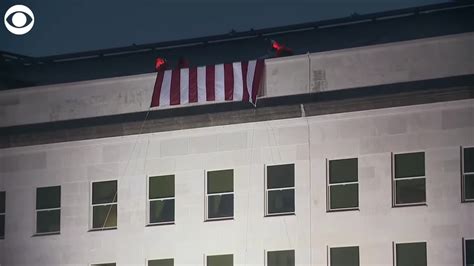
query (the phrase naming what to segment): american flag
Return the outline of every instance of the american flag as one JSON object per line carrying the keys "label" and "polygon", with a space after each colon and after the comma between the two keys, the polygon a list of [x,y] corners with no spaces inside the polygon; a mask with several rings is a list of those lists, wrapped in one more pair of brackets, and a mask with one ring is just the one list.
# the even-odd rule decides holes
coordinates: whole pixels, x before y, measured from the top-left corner
{"label": "american flag", "polygon": [[151,103],[151,107],[189,104],[196,103],[218,102],[231,101],[244,101],[253,103],[255,105],[261,79],[263,72],[264,60],[253,60],[251,61],[246,61],[223,64],[168,70],[158,71]]}

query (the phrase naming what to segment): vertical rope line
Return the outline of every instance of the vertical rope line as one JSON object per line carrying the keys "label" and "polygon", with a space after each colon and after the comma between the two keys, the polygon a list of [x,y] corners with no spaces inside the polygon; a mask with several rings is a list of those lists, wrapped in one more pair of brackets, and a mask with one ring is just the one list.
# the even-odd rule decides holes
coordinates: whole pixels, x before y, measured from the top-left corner
{"label": "vertical rope line", "polygon": [[251,185],[250,179],[252,167],[252,157],[253,153],[254,137],[255,123],[252,128],[252,132],[251,136],[252,136],[251,140],[250,149],[250,154],[248,176],[248,183],[247,202],[247,215],[246,228],[245,247],[245,255],[246,253],[244,264],[245,266],[246,260],[248,256],[247,251],[248,253],[248,234],[249,218],[250,214],[249,210],[250,202],[250,187],[251,189],[250,183]]}

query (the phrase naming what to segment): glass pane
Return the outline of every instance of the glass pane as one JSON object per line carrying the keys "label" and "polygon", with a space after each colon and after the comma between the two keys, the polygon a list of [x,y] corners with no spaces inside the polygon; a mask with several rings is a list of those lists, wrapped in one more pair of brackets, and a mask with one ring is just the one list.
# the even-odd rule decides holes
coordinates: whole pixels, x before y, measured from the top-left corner
{"label": "glass pane", "polygon": [[396,204],[418,203],[422,203],[426,201],[425,186],[425,178],[419,178],[421,179],[400,180],[396,180]]}
{"label": "glass pane", "polygon": [[474,174],[469,174],[471,175],[465,175],[464,181],[465,199],[474,199]]}
{"label": "glass pane", "polygon": [[38,211],[37,213],[36,226],[36,232],[38,233],[59,232],[60,230],[60,210],[52,210],[50,211]]}
{"label": "glass pane", "polygon": [[229,217],[233,217],[234,213],[234,198],[233,194],[227,194],[223,195],[216,195],[208,196],[208,218],[216,218]]}
{"label": "glass pane", "polygon": [[426,266],[427,264],[426,243],[414,243],[396,244],[396,258],[397,266]]}
{"label": "glass pane", "polygon": [[174,259],[161,259],[159,260],[152,260],[148,261],[148,266],[173,266],[174,264]]}
{"label": "glass pane", "polygon": [[116,263],[102,263],[100,264],[93,264],[93,266],[116,266]]}
{"label": "glass pane", "polygon": [[339,185],[334,185],[330,186],[330,209],[349,208],[354,208],[358,207],[358,184],[348,184],[346,185],[343,184]]}
{"label": "glass pane", "polygon": [[6,193],[7,192],[3,191],[1,192],[0,193],[0,213],[5,213],[6,207]]}
{"label": "glass pane", "polygon": [[114,204],[112,205],[94,206],[93,209],[93,228],[99,228],[116,227],[117,225],[117,206],[118,205]]}
{"label": "glass pane", "polygon": [[4,238],[5,234],[5,215],[0,215],[0,238]]}
{"label": "glass pane", "polygon": [[358,161],[357,157],[352,159],[333,160],[329,161],[329,183],[331,184],[345,182],[353,182],[358,181]]}
{"label": "glass pane", "polygon": [[37,210],[41,209],[56,208],[60,208],[61,188],[60,186],[53,186],[51,187],[47,187],[37,188],[36,195],[36,208]]}
{"label": "glass pane", "polygon": [[294,196],[294,189],[286,189],[288,190],[276,191],[269,191],[268,194],[268,212],[269,214],[278,213],[284,213],[293,212],[295,211]]}
{"label": "glass pane", "polygon": [[339,248],[331,248],[330,251],[330,258],[331,266],[359,266],[359,247],[341,247]]}
{"label": "glass pane", "polygon": [[474,240],[466,240],[465,243],[466,258],[466,262],[467,266],[474,266]]}
{"label": "glass pane", "polygon": [[214,193],[233,192],[233,170],[231,169],[229,170],[211,171],[207,172],[207,179],[208,177],[207,184],[208,194],[210,193]]}
{"label": "glass pane", "polygon": [[295,254],[294,250],[287,250],[285,251],[269,251],[267,254],[267,258],[268,266],[294,266],[295,264]]}
{"label": "glass pane", "polygon": [[117,194],[116,196],[117,190],[117,181],[115,180],[113,181],[97,182],[93,183],[92,188],[92,203],[95,204],[109,203],[113,202],[117,202],[118,196]]}
{"label": "glass pane", "polygon": [[149,188],[149,199],[153,199],[170,197],[174,197],[175,193],[175,186],[174,175],[166,175],[168,176],[164,176],[150,177]]}
{"label": "glass pane", "polygon": [[464,156],[464,162],[463,160],[464,169],[464,173],[474,173],[474,148],[465,148],[463,152]]}
{"label": "glass pane", "polygon": [[170,222],[174,221],[175,212],[175,208],[174,199],[170,199],[168,200],[162,200],[150,201],[150,223]]}
{"label": "glass pane", "polygon": [[288,164],[284,165],[281,165],[267,166],[267,187],[268,189],[277,188],[294,187],[294,174],[295,176],[294,164]]}
{"label": "glass pane", "polygon": [[425,176],[425,161],[424,152],[417,152],[417,153],[395,154],[395,178],[414,177],[421,176]]}
{"label": "glass pane", "polygon": [[221,255],[211,256],[207,256],[207,266],[232,266],[233,264],[233,255],[229,254],[230,255]]}

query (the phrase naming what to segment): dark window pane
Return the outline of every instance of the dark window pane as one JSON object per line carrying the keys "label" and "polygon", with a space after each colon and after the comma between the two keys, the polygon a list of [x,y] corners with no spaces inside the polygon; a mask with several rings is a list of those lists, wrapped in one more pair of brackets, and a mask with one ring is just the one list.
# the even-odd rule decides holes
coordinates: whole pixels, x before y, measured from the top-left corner
{"label": "dark window pane", "polygon": [[36,232],[38,233],[59,232],[60,230],[60,210],[51,210],[49,211],[38,211],[37,213],[36,226]]}
{"label": "dark window pane", "polygon": [[164,176],[150,177],[149,188],[149,199],[153,199],[170,197],[174,197],[175,191],[175,186],[174,175],[167,175],[169,176]]}
{"label": "dark window pane", "polygon": [[0,238],[4,238],[5,234],[5,215],[0,215]]}
{"label": "dark window pane", "polygon": [[267,257],[268,265],[266,266],[294,266],[295,264],[295,254],[294,250],[288,250],[284,251],[271,251],[267,253]]}
{"label": "dark window pane", "polygon": [[115,180],[113,181],[97,182],[93,183],[92,188],[92,203],[95,204],[109,203],[113,202],[117,202],[118,196],[117,194],[116,196],[117,190],[117,181]]}
{"label": "dark window pane", "polygon": [[36,208],[37,210],[41,209],[56,208],[60,208],[61,188],[60,186],[54,186],[52,187],[47,187],[37,188],[36,199]]}
{"label": "dark window pane", "polygon": [[463,161],[464,169],[464,173],[469,173],[474,172],[474,148],[465,148],[463,152],[464,154],[464,163]]}
{"label": "dark window pane", "polygon": [[164,200],[150,201],[150,223],[170,222],[174,221],[175,209],[174,199],[170,199],[168,200]]}
{"label": "dark window pane", "polygon": [[474,240],[466,240],[465,243],[466,261],[467,266],[473,266],[474,264]]}
{"label": "dark window pane", "polygon": [[174,259],[161,259],[159,260],[152,260],[148,261],[148,266],[173,266],[174,264]]}
{"label": "dark window pane", "polygon": [[208,218],[216,218],[229,217],[233,217],[234,213],[234,199],[233,194],[227,194],[223,195],[216,195],[208,196]]}
{"label": "dark window pane", "polygon": [[93,266],[116,266],[116,263],[103,263],[101,264],[93,264]]}
{"label": "dark window pane", "polygon": [[5,213],[6,207],[6,193],[7,192],[3,191],[1,192],[0,193],[0,213]]}
{"label": "dark window pane", "polygon": [[345,182],[353,182],[358,181],[358,161],[357,157],[352,159],[333,160],[329,161],[329,180],[330,184]]}
{"label": "dark window pane", "polygon": [[111,205],[93,206],[93,228],[99,228],[116,227],[117,225],[117,206],[118,205],[115,204]]}
{"label": "dark window pane", "polygon": [[208,193],[214,193],[233,192],[233,170],[231,169],[229,170],[211,171],[207,172],[207,185]]}
{"label": "dark window pane", "polygon": [[330,209],[349,208],[353,208],[358,207],[358,184],[350,184],[344,185],[334,185],[330,186]]}
{"label": "dark window pane", "polygon": [[417,203],[422,203],[426,201],[425,186],[425,178],[419,178],[421,179],[396,180],[396,204]]}
{"label": "dark window pane", "polygon": [[268,212],[269,214],[276,213],[282,213],[293,212],[295,211],[294,196],[294,189],[288,189],[286,190],[280,190],[268,191]]}
{"label": "dark window pane", "polygon": [[342,247],[338,248],[331,248],[330,251],[330,258],[331,266],[359,266],[359,248],[357,247]]}
{"label": "dark window pane", "polygon": [[208,256],[207,259],[207,266],[232,266],[233,264],[233,255],[229,254],[231,255],[224,255]]}
{"label": "dark window pane", "polygon": [[396,244],[396,258],[397,266],[426,266],[427,262],[426,243],[407,243],[403,244]]}
{"label": "dark window pane", "polygon": [[417,152],[417,153],[395,154],[395,178],[413,177],[420,176],[425,176],[425,157],[424,152]]}
{"label": "dark window pane", "polygon": [[464,180],[465,199],[474,199],[474,174],[469,174],[471,175],[465,175]]}
{"label": "dark window pane", "polygon": [[294,164],[288,164],[284,165],[281,165],[267,166],[267,188],[270,189],[275,188],[294,187],[295,182],[294,179],[295,172],[294,168]]}

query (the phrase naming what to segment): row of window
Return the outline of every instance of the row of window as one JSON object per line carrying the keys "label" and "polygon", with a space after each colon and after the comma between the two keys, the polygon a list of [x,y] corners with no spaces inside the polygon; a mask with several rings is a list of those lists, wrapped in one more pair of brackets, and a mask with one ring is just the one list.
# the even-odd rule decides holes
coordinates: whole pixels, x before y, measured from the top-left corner
{"label": "row of window", "polygon": [[[426,242],[417,242],[413,243],[396,243],[394,246],[394,266],[427,266],[427,247]],[[328,266],[360,266],[359,251],[359,246],[351,246],[349,247],[333,247],[329,248],[328,257]],[[266,254],[266,266],[295,266],[295,250],[280,250],[278,251],[268,251]],[[234,266],[232,253],[223,255],[205,256],[206,260],[205,265],[210,266]],[[463,243],[464,265],[469,266],[474,265],[474,240],[465,240]],[[174,260],[169,258],[167,259],[148,260],[148,266],[174,266]],[[103,263],[101,264],[91,264],[94,266],[115,266],[115,263]]]}
{"label": "row of window", "polygon": [[[425,158],[424,152],[397,154],[393,155],[393,206],[402,206],[422,204],[426,203]],[[327,197],[328,211],[359,209],[358,158],[328,160]],[[266,167],[265,182],[265,216],[291,214],[295,214],[295,164],[285,164],[283,165],[270,165]],[[232,219],[234,215],[234,172],[231,168],[227,170],[207,171],[205,181],[205,216],[206,220]],[[149,225],[174,223],[175,215],[175,175],[169,175],[148,177],[147,218]],[[117,179],[109,181],[93,182],[91,188],[91,212],[90,229],[95,230],[117,228],[117,212],[118,196]],[[36,234],[60,233],[61,194],[61,187],[57,186],[36,188]],[[474,148],[463,148],[462,153],[462,195],[463,201],[474,201]],[[0,238],[4,238],[5,210],[5,192],[0,192]]]}

